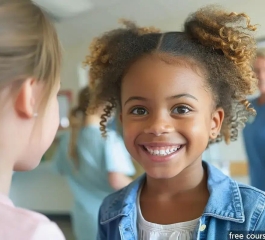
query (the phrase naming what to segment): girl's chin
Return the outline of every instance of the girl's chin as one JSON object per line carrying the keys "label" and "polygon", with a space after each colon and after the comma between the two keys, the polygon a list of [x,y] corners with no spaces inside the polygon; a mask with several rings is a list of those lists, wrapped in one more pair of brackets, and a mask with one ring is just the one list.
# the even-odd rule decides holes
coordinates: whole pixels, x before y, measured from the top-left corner
{"label": "girl's chin", "polygon": [[156,179],[169,179],[173,178],[179,174],[179,173],[175,171],[174,172],[170,171],[173,169],[164,169],[160,171],[158,170],[153,171],[151,170],[146,170],[146,173],[149,178]]}

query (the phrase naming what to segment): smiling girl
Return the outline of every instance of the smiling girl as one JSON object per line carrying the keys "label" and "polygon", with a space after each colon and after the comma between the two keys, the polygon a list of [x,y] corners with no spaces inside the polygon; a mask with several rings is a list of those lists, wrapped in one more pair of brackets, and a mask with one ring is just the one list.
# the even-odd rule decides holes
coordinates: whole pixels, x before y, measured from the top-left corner
{"label": "smiling girl", "polygon": [[206,162],[202,161],[202,154],[209,143],[224,139],[227,143],[237,138],[238,129],[254,111],[250,107],[245,97],[255,89],[256,81],[251,66],[255,54],[255,43],[251,33],[256,28],[250,24],[248,16],[244,14],[228,13],[221,9],[211,6],[198,10],[186,20],[183,32],[171,32],[159,33],[155,28],[140,28],[129,22],[125,22],[126,28],[113,30],[96,39],[91,46],[91,52],[86,61],[90,66],[95,86],[94,106],[98,106],[103,102],[107,102],[106,114],[102,115],[103,133],[107,133],[104,124],[114,109],[119,109],[125,144],[130,153],[145,169],[146,174],[125,188],[107,197],[102,204],[99,215],[99,228],[98,239],[144,239],[158,240],[163,239],[225,239],[229,231],[256,231],[265,229],[265,194],[257,189],[237,183]]}

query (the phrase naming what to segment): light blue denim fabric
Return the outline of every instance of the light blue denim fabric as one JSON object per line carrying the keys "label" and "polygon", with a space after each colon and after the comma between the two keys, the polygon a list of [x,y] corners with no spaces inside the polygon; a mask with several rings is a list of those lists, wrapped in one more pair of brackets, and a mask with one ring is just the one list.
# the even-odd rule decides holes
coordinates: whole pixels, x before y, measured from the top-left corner
{"label": "light blue denim fabric", "polygon": [[[255,233],[258,231],[265,231],[265,193],[253,187],[237,183],[210,164],[203,161],[203,165],[207,172],[208,176],[208,187],[210,195],[209,199],[192,239],[203,240],[222,240],[229,239],[228,233],[234,233],[237,231],[247,231],[250,233]],[[106,197],[100,209],[99,216],[98,235],[96,240],[138,240],[137,231],[137,209],[136,202],[138,190],[145,179],[144,175],[125,188]]]}

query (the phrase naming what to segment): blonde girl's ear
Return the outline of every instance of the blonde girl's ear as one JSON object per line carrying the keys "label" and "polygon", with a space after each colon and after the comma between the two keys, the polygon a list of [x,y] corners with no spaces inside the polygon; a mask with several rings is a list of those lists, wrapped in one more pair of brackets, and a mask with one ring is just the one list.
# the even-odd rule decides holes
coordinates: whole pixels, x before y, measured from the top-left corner
{"label": "blonde girl's ear", "polygon": [[18,91],[16,97],[14,105],[15,110],[18,115],[19,116],[23,118],[31,118],[36,116],[37,114],[37,108],[39,101],[40,103],[41,88],[41,84],[36,81],[36,80],[32,78],[28,78],[23,82]]}

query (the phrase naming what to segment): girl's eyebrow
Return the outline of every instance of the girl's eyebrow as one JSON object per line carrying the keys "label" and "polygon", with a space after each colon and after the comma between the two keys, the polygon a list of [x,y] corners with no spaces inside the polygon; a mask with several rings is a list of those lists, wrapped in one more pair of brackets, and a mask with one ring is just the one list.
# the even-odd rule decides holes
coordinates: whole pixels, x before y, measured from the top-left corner
{"label": "girl's eyebrow", "polygon": [[[198,99],[192,95],[190,94],[182,93],[184,94],[180,94],[172,96],[167,98],[168,100],[171,99],[176,99],[184,97],[191,98],[197,101],[198,101]],[[125,101],[124,106],[129,102],[134,100],[147,101],[148,99],[143,97],[137,96],[134,96],[130,97]]]}
{"label": "girl's eyebrow", "polygon": [[134,96],[130,97],[125,101],[124,106],[129,102],[135,100],[147,101],[147,99],[143,97],[137,96]]}
{"label": "girl's eyebrow", "polygon": [[184,93],[182,94],[180,94],[169,97],[166,99],[173,99],[185,97],[194,99],[194,100],[198,101],[198,99],[194,96],[190,94]]}

